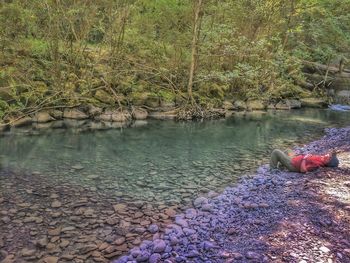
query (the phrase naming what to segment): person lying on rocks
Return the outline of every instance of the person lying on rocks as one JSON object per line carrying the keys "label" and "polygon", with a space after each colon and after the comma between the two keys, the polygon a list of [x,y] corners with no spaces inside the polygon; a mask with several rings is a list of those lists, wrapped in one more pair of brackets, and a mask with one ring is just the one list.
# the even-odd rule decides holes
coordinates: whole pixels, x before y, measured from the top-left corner
{"label": "person lying on rocks", "polygon": [[301,155],[295,155],[291,152],[286,152],[276,149],[271,153],[270,165],[270,169],[277,169],[281,166],[286,168],[288,171],[295,172],[304,173],[316,170],[320,167],[338,167],[339,163],[337,156],[336,151],[333,151],[327,154],[323,155],[315,155],[311,154]]}

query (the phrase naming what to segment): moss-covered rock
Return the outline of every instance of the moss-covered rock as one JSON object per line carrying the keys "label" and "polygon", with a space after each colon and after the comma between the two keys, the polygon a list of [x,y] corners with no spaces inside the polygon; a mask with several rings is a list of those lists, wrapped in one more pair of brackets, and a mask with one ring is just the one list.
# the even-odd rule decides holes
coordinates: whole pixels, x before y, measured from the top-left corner
{"label": "moss-covered rock", "polygon": [[235,107],[231,101],[225,100],[223,103],[223,108],[227,110],[234,110],[235,108]]}
{"label": "moss-covered rock", "polygon": [[263,101],[259,100],[252,100],[247,102],[247,109],[250,110],[262,110],[266,109],[266,106]]}
{"label": "moss-covered rock", "polygon": [[57,120],[61,120],[63,117],[63,111],[55,109],[51,110],[50,109],[49,113],[53,118]]}
{"label": "moss-covered rock", "polygon": [[148,94],[146,100],[144,101],[144,105],[148,106],[149,107],[155,108],[160,106],[160,100],[158,96],[152,94]]}
{"label": "moss-covered rock", "polygon": [[134,92],[129,95],[132,105],[137,106],[147,106],[152,108],[156,108],[160,106],[160,100],[159,96],[153,93],[145,92]]}
{"label": "moss-covered rock", "polygon": [[115,104],[115,100],[112,95],[103,90],[100,90],[96,91],[96,92],[94,97],[101,102],[107,104],[111,104],[111,105]]}

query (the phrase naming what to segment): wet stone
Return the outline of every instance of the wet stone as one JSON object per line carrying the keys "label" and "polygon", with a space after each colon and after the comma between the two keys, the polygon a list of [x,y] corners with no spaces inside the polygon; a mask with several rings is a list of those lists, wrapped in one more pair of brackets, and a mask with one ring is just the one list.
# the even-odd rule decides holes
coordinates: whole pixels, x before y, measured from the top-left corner
{"label": "wet stone", "polygon": [[153,224],[148,227],[148,231],[153,234],[157,233],[159,231],[159,227],[157,225]]}
{"label": "wet stone", "polygon": [[54,229],[49,229],[48,231],[48,235],[52,236],[56,236],[60,235],[61,231],[61,228],[56,228]]}
{"label": "wet stone", "polygon": [[50,256],[49,257],[45,257],[43,260],[44,263],[57,263],[59,259],[58,257]]}
{"label": "wet stone", "polygon": [[119,245],[121,245],[125,243],[126,239],[123,237],[121,237],[117,239],[114,241],[114,244]]}
{"label": "wet stone", "polygon": [[58,208],[62,206],[62,203],[56,200],[57,201],[52,202],[51,207],[54,208]]}
{"label": "wet stone", "polygon": [[21,255],[25,257],[33,256],[36,252],[36,251],[35,249],[31,249],[25,248],[21,250]]}

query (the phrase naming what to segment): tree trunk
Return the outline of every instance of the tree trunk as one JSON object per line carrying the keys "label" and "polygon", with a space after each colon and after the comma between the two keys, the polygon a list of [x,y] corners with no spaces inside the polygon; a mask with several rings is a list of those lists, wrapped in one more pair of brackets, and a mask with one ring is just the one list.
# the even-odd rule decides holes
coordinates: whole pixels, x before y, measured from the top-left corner
{"label": "tree trunk", "polygon": [[197,65],[198,57],[198,49],[200,32],[202,13],[201,15],[202,9],[202,0],[197,0],[194,9],[194,26],[193,30],[192,47],[191,61],[189,74],[188,89],[187,88],[188,92],[189,99],[193,105],[194,102],[193,93],[192,89],[193,87],[193,81]]}
{"label": "tree trunk", "polygon": [[289,38],[289,31],[291,26],[292,18],[293,14],[294,16],[295,10],[295,0],[291,0],[290,5],[291,3],[291,7],[290,12],[288,16],[286,28],[283,42],[282,46],[282,50],[284,51],[287,45]]}

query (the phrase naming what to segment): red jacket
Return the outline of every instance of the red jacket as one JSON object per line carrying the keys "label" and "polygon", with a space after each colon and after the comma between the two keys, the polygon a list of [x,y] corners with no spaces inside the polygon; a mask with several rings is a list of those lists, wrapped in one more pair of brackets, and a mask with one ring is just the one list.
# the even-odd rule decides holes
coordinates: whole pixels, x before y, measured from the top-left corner
{"label": "red jacket", "polygon": [[304,173],[315,170],[320,167],[323,167],[327,165],[331,158],[331,154],[321,155],[314,155],[309,154],[305,155],[299,155],[295,157],[291,160],[293,166],[299,171],[303,173]]}

